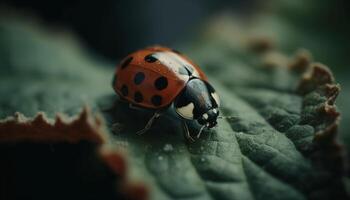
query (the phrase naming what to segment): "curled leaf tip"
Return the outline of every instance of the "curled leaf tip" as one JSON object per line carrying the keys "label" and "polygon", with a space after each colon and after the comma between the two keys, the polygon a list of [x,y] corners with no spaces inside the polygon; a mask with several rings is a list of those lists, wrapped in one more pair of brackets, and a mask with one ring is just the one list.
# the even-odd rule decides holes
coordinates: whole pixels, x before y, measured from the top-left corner
{"label": "curled leaf tip", "polygon": [[301,49],[297,51],[295,57],[289,62],[288,67],[290,70],[298,72],[304,72],[309,66],[312,60],[312,56],[310,52],[309,51],[304,49]]}
{"label": "curled leaf tip", "polygon": [[324,65],[320,63],[313,63],[303,75],[301,80],[299,83],[297,90],[299,94],[304,95],[316,89],[320,86],[327,84],[331,84],[334,83],[334,79],[332,74],[328,68]]}

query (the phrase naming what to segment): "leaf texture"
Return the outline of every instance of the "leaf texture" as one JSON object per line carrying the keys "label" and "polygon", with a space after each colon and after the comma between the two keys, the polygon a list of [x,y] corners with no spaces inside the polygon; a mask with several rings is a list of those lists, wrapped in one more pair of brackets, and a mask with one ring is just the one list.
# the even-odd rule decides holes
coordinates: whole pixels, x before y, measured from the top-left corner
{"label": "leaf texture", "polygon": [[[203,133],[195,143],[189,143],[184,138],[180,120],[167,115],[157,120],[150,131],[138,136],[136,132],[144,127],[152,112],[131,109],[113,93],[110,84],[113,69],[104,68],[109,63],[97,61],[84,52],[67,36],[58,41],[63,36],[54,36],[16,22],[10,23],[2,21],[0,25],[1,62],[0,99],[0,140],[4,149],[11,152],[1,156],[9,161],[20,160],[23,166],[31,160],[21,156],[33,158],[31,167],[41,169],[40,165],[54,162],[50,158],[58,159],[60,168],[67,162],[74,167],[62,168],[70,174],[66,178],[67,183],[94,183],[75,188],[64,187],[66,194],[75,190],[77,196],[91,195],[113,197],[107,195],[114,188],[118,193],[137,199],[143,199],[149,195],[150,199],[343,199],[348,197],[344,189],[344,163],[343,150],[337,141],[337,130],[339,114],[334,103],[340,90],[327,67],[313,62],[308,51],[298,51],[295,56],[288,56],[274,47],[268,38],[252,38],[249,30],[233,32],[229,25],[221,32],[210,31],[191,46],[184,45],[181,49],[198,63],[208,75],[210,82],[214,85],[222,100],[221,114],[227,117],[219,119],[217,127]],[[86,103],[91,108],[93,113],[85,112],[78,119],[84,119],[79,127],[88,127],[92,124],[92,129],[72,128],[70,137],[59,135],[70,133],[56,128],[60,122],[53,119],[58,112],[75,117]],[[124,186],[127,177],[143,183],[135,186]],[[51,145],[59,151],[59,159],[49,152],[46,145]],[[103,148],[112,148],[125,153],[127,161],[117,154]],[[20,131],[26,125],[33,136],[29,136]],[[24,167],[19,171],[27,175],[32,171]],[[68,128],[75,121],[69,120],[63,125]],[[23,144],[16,147],[9,145],[9,141]],[[43,157],[30,157],[41,152],[45,152]],[[190,131],[196,133],[196,126],[190,125]],[[47,118],[36,114],[40,111],[44,112]],[[37,195],[41,193],[32,191],[26,193]],[[8,132],[9,123],[15,127]],[[48,180],[39,176],[39,182]],[[80,158],[87,162],[74,162]],[[46,167],[55,170],[54,164]],[[99,134],[89,134],[90,129]],[[29,155],[22,152],[29,148]],[[98,187],[102,182],[105,190]],[[29,118],[23,121],[22,114]],[[73,182],[87,176],[85,180]],[[215,30],[216,22],[210,27]],[[61,176],[53,176],[54,181]],[[100,117],[93,117],[97,112]],[[85,163],[86,168],[78,163]]]}

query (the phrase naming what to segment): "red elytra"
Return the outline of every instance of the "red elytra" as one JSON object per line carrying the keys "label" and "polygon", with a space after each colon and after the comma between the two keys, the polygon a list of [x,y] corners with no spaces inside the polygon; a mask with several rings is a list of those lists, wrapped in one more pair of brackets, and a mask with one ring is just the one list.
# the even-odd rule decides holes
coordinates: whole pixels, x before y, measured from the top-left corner
{"label": "red elytra", "polygon": [[146,108],[154,109],[158,109],[166,107],[170,105],[185,86],[191,76],[196,77],[207,82],[207,78],[198,65],[194,64],[189,58],[169,48],[158,46],[153,46],[135,52],[128,55],[117,67],[113,83],[113,87],[116,93],[123,99],[134,105]]}

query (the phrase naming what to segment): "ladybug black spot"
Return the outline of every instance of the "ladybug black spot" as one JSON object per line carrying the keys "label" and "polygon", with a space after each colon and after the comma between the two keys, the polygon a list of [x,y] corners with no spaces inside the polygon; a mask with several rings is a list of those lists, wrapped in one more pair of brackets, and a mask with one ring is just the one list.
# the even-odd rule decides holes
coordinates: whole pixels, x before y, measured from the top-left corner
{"label": "ladybug black spot", "polygon": [[158,59],[157,58],[152,55],[154,54],[151,54],[147,55],[144,59],[145,61],[149,63],[153,63],[157,61]]}
{"label": "ladybug black spot", "polygon": [[122,85],[121,90],[121,92],[123,96],[127,96],[128,94],[128,87],[126,85]]}
{"label": "ladybug black spot", "polygon": [[152,104],[156,106],[160,106],[162,103],[162,97],[158,95],[154,95],[151,99]]}
{"label": "ladybug black spot", "polygon": [[140,92],[136,91],[138,92],[135,92],[134,96],[134,100],[139,103],[143,101],[143,96]]}
{"label": "ladybug black spot", "polygon": [[137,85],[141,84],[145,78],[145,74],[143,72],[140,72],[136,73],[136,74],[134,78],[134,83]]}
{"label": "ladybug black spot", "polygon": [[126,59],[121,63],[121,68],[123,69],[127,67],[133,59],[133,57],[130,57]]}
{"label": "ladybug black spot", "polygon": [[156,88],[156,89],[161,90],[165,89],[168,85],[168,81],[166,77],[162,76],[158,78],[157,78],[154,83],[154,84]]}

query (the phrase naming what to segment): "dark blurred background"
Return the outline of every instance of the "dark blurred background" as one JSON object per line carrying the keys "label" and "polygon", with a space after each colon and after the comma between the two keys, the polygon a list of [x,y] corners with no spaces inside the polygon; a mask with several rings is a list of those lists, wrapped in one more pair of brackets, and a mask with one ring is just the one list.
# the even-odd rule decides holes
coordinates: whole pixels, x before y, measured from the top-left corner
{"label": "dark blurred background", "polygon": [[334,72],[337,80],[341,85],[343,90],[338,100],[338,105],[343,114],[341,129],[341,136],[350,144],[350,138],[349,129],[347,125],[350,119],[350,112],[347,104],[350,100],[349,60],[350,44],[350,11],[350,1],[346,0],[253,0],[179,0],[175,1],[165,0],[141,0],[119,1],[115,0],[95,1],[85,1],[81,0],[69,1],[54,0],[50,1],[28,0],[3,0],[0,4],[3,12],[12,11],[20,13],[30,13],[38,18],[50,27],[62,27],[73,32],[91,53],[114,63],[131,51],[152,44],[160,44],[175,47],[187,43],[199,36],[211,19],[223,12],[229,12],[243,19],[253,19],[259,28],[276,33],[279,37],[278,41],[279,49],[291,55],[297,48],[305,48],[311,51],[314,59],[328,65]]}
{"label": "dark blurred background", "polygon": [[22,10],[33,12],[51,26],[60,25],[72,30],[81,37],[82,41],[97,53],[110,59],[115,60],[136,49],[152,44],[174,45],[177,42],[187,40],[194,36],[198,27],[207,21],[210,16],[224,9],[230,9],[237,13],[248,14],[256,4],[256,0],[219,0],[215,1],[207,0],[178,0],[174,1],[168,0],[142,0],[120,1],[115,0],[95,1],[85,1],[81,0],[65,1],[42,1],[34,0],[30,1],[14,0],[5,0],[3,4]]}
{"label": "dark blurred background", "polygon": [[[8,64],[21,65],[26,76],[26,66],[40,64],[46,68],[71,64],[67,67],[78,65],[86,66],[87,62],[74,60],[75,52],[68,49],[74,47],[63,44],[63,49],[69,53],[74,52],[71,58],[62,56],[60,61],[69,58],[67,62],[51,65],[59,55],[54,51],[50,51],[55,45],[38,44],[41,39],[58,41],[55,37],[46,38],[46,34],[40,35],[41,24],[51,34],[66,32],[75,36],[74,41],[78,39],[83,48],[93,60],[102,60],[112,67],[122,58],[132,51],[154,44],[159,44],[181,49],[183,45],[188,46],[196,41],[214,27],[218,28],[217,33],[224,32],[225,25],[217,26],[212,26],[213,21],[228,13],[239,25],[234,27],[238,29],[248,29],[252,32],[266,33],[268,37],[276,42],[278,49],[291,56],[300,48],[308,49],[312,54],[313,59],[323,63],[331,68],[342,88],[337,104],[342,114],[340,134],[343,143],[350,149],[350,109],[348,105],[350,101],[350,11],[350,0],[344,0],[158,0],[103,0],[98,1],[84,0],[75,0],[71,1],[59,0],[44,1],[34,0],[0,0],[0,69]],[[106,194],[105,199],[118,199],[107,194],[113,194],[115,181],[110,172],[99,173],[104,170],[95,160],[91,159],[91,155],[96,156],[88,144],[82,144],[76,148],[68,145],[56,146],[47,145],[23,146],[23,149],[16,150],[16,146],[6,146],[0,149],[7,165],[0,164],[6,176],[0,180],[0,200],[2,193],[13,194],[28,199],[26,195],[31,194],[42,199],[65,199],[65,193],[59,194],[55,191],[63,191],[72,188],[68,193],[76,199],[81,198],[80,194],[84,194],[84,199],[97,199],[94,194]],[[7,172],[15,169],[20,172],[15,178],[26,180],[19,183],[6,181],[12,179],[13,174]],[[30,191],[36,184],[30,185],[34,176],[44,187],[40,190]],[[25,23],[18,25],[25,28],[18,28],[15,19],[19,15]],[[21,99],[14,94],[14,105],[21,104]],[[23,192],[19,193],[5,190],[11,187]],[[59,185],[58,189],[52,187],[51,179],[58,181],[52,185]],[[36,27],[29,21],[39,21],[40,26]],[[75,181],[66,182],[65,177],[72,177]],[[14,152],[12,156],[6,156],[6,150]],[[37,30],[39,34],[30,35],[32,30]],[[52,74],[56,75],[56,71],[52,69]],[[50,111],[57,111],[55,106]],[[7,102],[2,105],[7,105],[12,103]],[[82,183],[88,183],[77,188]],[[22,31],[29,28],[31,31]],[[50,169],[55,169],[54,174]],[[210,39],[216,40],[215,36]],[[29,51],[35,52],[30,55]],[[36,112],[36,108],[31,109]],[[39,160],[44,162],[34,162]]]}
{"label": "dark blurred background", "polygon": [[[169,0],[150,0],[146,1],[140,0],[121,1],[116,0],[90,1],[77,0],[69,1],[48,1],[30,0],[26,1],[18,0],[3,0],[1,5],[6,5],[19,10],[34,13],[51,26],[59,25],[73,30],[91,49],[108,58],[115,59],[137,48],[156,43],[171,45],[179,41],[183,41],[195,36],[197,28],[205,23],[212,16],[224,11],[231,11],[236,14],[246,17],[252,16],[260,12],[274,13],[296,26],[297,29],[302,28],[305,32],[316,31],[315,40],[322,34],[331,32],[334,42],[349,42],[347,41],[340,41],[339,34],[349,34],[349,0],[329,0],[319,1],[315,0],[305,1],[298,0],[292,1],[284,0],[280,1],[272,0],[180,0],[173,1]],[[295,44],[307,48],[307,44]],[[320,43],[319,48],[325,48]]]}

